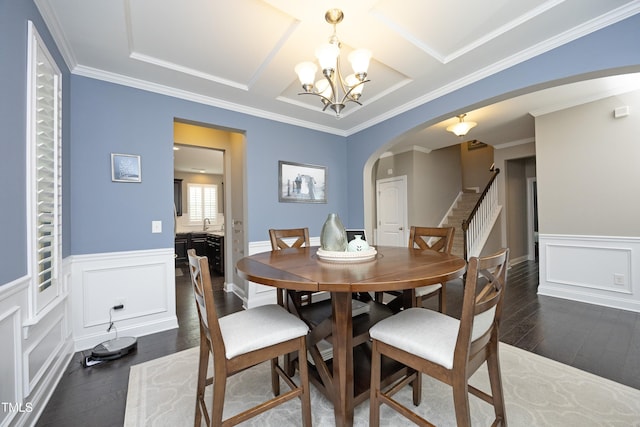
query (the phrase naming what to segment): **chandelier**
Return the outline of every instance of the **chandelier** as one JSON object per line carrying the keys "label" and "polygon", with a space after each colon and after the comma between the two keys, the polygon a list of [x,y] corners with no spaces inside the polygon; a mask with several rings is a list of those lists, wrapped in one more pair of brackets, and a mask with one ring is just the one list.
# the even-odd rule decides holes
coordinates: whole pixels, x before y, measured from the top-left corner
{"label": "chandelier", "polygon": [[465,122],[464,119],[467,114],[461,114],[456,117],[459,119],[459,122],[453,125],[448,126],[445,130],[452,132],[457,136],[462,137],[466,135],[469,131],[469,130],[478,124],[475,122]]}
{"label": "chandelier", "polygon": [[315,63],[308,61],[300,63],[294,68],[304,90],[298,95],[315,95],[320,97],[323,104],[323,112],[329,107],[335,112],[337,118],[340,118],[340,113],[344,108],[346,102],[353,102],[362,105],[359,101],[365,83],[369,81],[366,78],[370,60],[372,53],[366,49],[356,49],[349,54],[348,59],[353,69],[353,73],[343,78],[340,68],[340,52],[341,44],[336,33],[336,25],[343,20],[345,14],[339,9],[330,9],[325,14],[325,19],[328,23],[333,25],[333,34],[329,37],[329,42],[320,46],[314,51],[321,68],[324,78],[317,81],[314,86],[315,75],[318,68]]}

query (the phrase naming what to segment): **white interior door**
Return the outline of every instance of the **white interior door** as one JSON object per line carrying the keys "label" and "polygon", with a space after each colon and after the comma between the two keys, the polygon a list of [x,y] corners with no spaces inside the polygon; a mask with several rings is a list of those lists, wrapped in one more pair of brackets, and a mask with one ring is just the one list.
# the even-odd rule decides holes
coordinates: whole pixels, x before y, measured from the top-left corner
{"label": "white interior door", "polygon": [[406,176],[401,176],[397,177],[382,179],[376,181],[376,188],[377,234],[376,244],[382,246],[406,246],[408,237],[407,232],[407,180]]}

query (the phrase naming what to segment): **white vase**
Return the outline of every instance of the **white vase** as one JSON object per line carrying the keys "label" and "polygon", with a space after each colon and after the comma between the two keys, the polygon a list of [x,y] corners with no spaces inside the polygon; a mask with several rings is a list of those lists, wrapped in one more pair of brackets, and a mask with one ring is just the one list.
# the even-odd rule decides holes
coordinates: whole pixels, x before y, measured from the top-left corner
{"label": "white vase", "polygon": [[362,239],[362,235],[355,235],[353,240],[349,242],[347,250],[350,252],[357,252],[366,251],[370,248],[369,247],[368,243],[364,240]]}

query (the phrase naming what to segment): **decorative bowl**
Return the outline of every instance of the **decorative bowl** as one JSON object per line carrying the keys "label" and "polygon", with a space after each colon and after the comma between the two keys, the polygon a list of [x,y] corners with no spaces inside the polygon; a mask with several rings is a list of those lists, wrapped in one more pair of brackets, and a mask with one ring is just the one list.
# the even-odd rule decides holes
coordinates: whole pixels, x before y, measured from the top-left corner
{"label": "decorative bowl", "polygon": [[343,251],[327,251],[319,248],[316,253],[319,259],[330,262],[339,263],[351,263],[368,261],[375,259],[377,252],[374,247],[371,247],[364,251],[353,252]]}

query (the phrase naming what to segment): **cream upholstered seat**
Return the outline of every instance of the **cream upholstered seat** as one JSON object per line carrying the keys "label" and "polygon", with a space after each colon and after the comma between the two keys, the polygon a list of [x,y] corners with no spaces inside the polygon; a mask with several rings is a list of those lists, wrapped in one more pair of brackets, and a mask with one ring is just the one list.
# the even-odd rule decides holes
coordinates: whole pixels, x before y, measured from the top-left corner
{"label": "cream upholstered seat", "polygon": [[[457,320],[444,314],[418,307],[405,310],[374,325],[370,330],[372,341],[372,356],[370,406],[370,426],[379,426],[379,408],[383,402],[418,425],[426,426],[433,425],[392,398],[403,386],[413,382],[415,406],[420,403],[420,380],[423,373],[452,386],[457,426],[470,426],[470,417],[468,396],[469,392],[493,405],[496,419],[493,425],[507,425],[501,381],[498,350],[498,337],[504,293],[509,249],[504,249],[493,255],[480,258],[473,257],[469,262],[465,284],[461,319]],[[396,360],[410,367],[412,371],[385,390],[381,390],[381,355]],[[487,362],[492,395],[485,393],[468,384],[468,378],[485,362]],[[481,292],[476,291],[481,286]]]}
{"label": "cream upholstered seat", "polygon": [[[218,319],[209,272],[207,258],[197,256],[191,248],[188,253],[190,271],[200,323],[200,349],[194,426],[200,427],[203,416],[207,426],[228,426],[235,425],[296,397],[301,399],[302,425],[311,426],[310,394],[306,358],[306,339],[309,329],[305,323],[279,305],[267,305],[234,313]],[[252,408],[224,420],[222,419],[225,400],[226,379],[242,370],[270,360],[272,371],[272,386],[275,397]],[[298,352],[301,358],[300,371],[300,385],[296,385],[291,377],[286,374],[278,363],[278,357],[292,352]],[[205,388],[213,384],[213,395],[211,407],[207,408],[205,400]],[[291,390],[280,395],[279,382],[280,377],[288,384]],[[214,372],[209,378],[208,373],[210,356],[213,357]]]}

